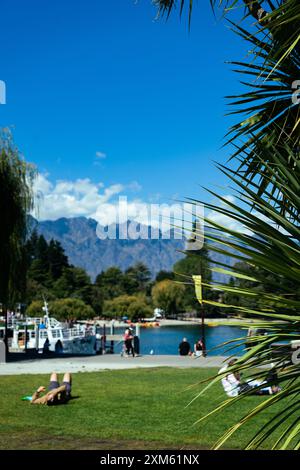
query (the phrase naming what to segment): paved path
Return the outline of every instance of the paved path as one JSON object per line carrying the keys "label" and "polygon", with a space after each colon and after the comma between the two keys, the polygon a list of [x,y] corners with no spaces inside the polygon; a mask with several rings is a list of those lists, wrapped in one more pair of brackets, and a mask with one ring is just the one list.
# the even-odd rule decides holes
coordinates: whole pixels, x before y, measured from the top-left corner
{"label": "paved path", "polygon": [[220,356],[210,356],[205,358],[201,357],[196,359],[189,357],[183,357],[172,355],[163,355],[159,356],[151,355],[146,355],[133,358],[131,357],[125,358],[116,354],[112,355],[108,355],[79,357],[40,359],[24,360],[5,363],[0,364],[0,375],[33,374],[50,373],[53,371],[60,373],[68,371],[73,373],[78,372],[86,372],[106,370],[113,370],[154,367],[178,367],[182,368],[197,367],[220,367],[227,358]]}

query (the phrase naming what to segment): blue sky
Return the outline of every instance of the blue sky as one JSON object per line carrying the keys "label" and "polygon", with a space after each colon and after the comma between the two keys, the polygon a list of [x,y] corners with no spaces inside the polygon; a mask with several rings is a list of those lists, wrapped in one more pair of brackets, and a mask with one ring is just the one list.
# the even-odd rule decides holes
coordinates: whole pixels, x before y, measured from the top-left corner
{"label": "blue sky", "polygon": [[224,96],[238,90],[238,78],[224,62],[228,60],[245,58],[245,46],[226,26],[225,21],[216,21],[211,11],[208,0],[201,0],[201,12],[196,3],[190,34],[185,19],[180,21],[177,13],[168,20],[155,21],[155,10],[150,0],[71,0],[26,0],[11,0],[1,5],[1,58],[0,79],[5,81],[7,89],[7,105],[0,105],[0,126],[13,126],[15,141],[28,161],[35,162],[41,175],[38,187],[49,195],[55,191],[58,198],[75,193],[81,180],[89,194],[86,214],[83,205],[78,213],[73,209],[75,198],[64,199],[70,204],[66,209],[62,203],[54,213],[52,198],[40,218],[54,218],[62,215],[90,215],[88,206],[97,190],[108,200],[121,193],[133,200],[164,202],[176,197],[195,196],[204,197],[200,185],[225,185],[226,181],[213,166],[213,160],[225,161],[230,149],[220,150],[226,130],[233,121],[231,117],[224,117],[227,109]]}

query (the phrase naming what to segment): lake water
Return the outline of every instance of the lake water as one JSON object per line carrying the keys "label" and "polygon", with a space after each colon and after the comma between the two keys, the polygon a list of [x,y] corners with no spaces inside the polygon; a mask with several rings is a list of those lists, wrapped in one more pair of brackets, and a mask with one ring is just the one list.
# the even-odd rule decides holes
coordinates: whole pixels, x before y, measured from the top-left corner
{"label": "lake water", "polygon": [[[201,336],[201,325],[186,325],[182,326],[163,327],[153,328],[140,328],[140,354],[150,354],[150,351],[157,355],[178,355],[178,346],[184,336],[186,337],[192,348],[194,344]],[[220,345],[225,342],[236,338],[245,337],[248,332],[238,327],[222,326],[210,327],[205,325],[205,330],[206,348],[209,355],[231,355],[229,354],[240,355],[243,353],[243,347],[236,348],[231,352],[225,352],[231,345],[221,347]],[[121,344],[115,346],[115,353],[120,353],[122,348]],[[120,331],[115,332],[120,334]]]}

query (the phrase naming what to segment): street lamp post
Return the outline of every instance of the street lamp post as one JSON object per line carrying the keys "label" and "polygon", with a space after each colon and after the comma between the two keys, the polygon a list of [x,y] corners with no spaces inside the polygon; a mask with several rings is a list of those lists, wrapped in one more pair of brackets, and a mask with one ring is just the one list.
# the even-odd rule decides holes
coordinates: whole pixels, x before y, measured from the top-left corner
{"label": "street lamp post", "polygon": [[206,353],[205,336],[205,314],[203,301],[202,292],[202,276],[200,275],[195,275],[194,274],[193,279],[195,286],[195,290],[197,299],[200,304],[201,310],[201,333],[203,345],[203,356],[206,357]]}

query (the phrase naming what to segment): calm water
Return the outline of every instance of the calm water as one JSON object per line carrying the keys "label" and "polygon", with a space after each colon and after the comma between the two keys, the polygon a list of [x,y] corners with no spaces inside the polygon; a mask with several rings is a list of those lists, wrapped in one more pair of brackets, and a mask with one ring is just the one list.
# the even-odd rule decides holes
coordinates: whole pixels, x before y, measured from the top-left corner
{"label": "calm water", "polygon": [[[192,348],[194,344],[201,336],[201,329],[200,325],[188,325],[186,326],[160,327],[158,328],[141,328],[140,347],[141,354],[149,354],[152,349],[154,354],[163,355],[178,355],[178,346],[184,336],[186,337]],[[224,342],[236,338],[245,337],[248,332],[237,327],[223,326],[212,327],[206,326],[205,328],[206,346],[207,350],[210,355],[230,355],[226,350],[229,346],[211,350]],[[231,354],[241,355],[243,351],[242,347],[234,349]],[[115,347],[115,353],[121,352],[122,347],[120,344]]]}

